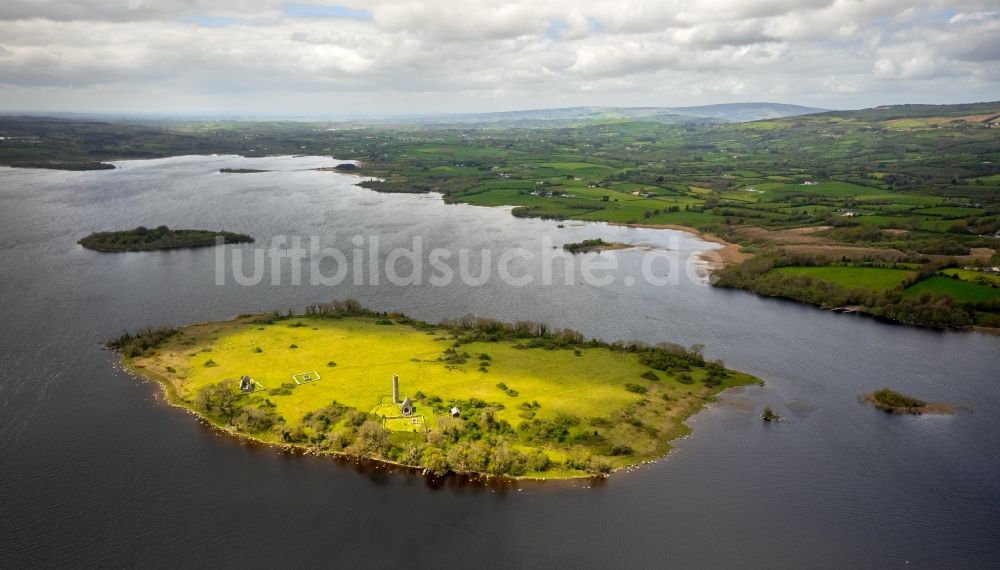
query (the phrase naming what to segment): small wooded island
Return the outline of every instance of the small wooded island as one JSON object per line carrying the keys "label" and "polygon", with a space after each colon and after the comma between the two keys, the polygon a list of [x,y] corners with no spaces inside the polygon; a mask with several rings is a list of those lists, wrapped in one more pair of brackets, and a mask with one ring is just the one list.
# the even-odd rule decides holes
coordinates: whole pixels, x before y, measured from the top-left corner
{"label": "small wooded island", "polygon": [[22,160],[9,162],[9,166],[16,168],[35,168],[56,170],[77,171],[112,170],[116,168],[115,164],[97,161],[67,161],[45,160]]}
{"label": "small wooded island", "polygon": [[511,324],[469,317],[434,325],[395,314],[372,313],[353,301],[311,306],[304,315],[244,315],[234,320],[127,334],[107,344],[121,353],[127,369],[161,383],[171,403],[189,409],[228,433],[317,453],[360,457],[424,469],[427,474],[469,473],[550,479],[594,476],[662,457],[671,449],[669,441],[690,431],[683,422],[725,388],[760,382],[757,378],[703,358],[701,348],[587,340],[579,333],[529,322]]}
{"label": "small wooded island", "polygon": [[229,232],[191,229],[173,230],[164,225],[151,229],[141,226],[131,230],[93,233],[79,240],[79,244],[86,248],[104,252],[144,251],[183,248],[203,247],[216,245],[216,237],[222,237],[225,244],[240,243],[251,243],[255,240],[248,235]]}
{"label": "small wooded island", "polygon": [[918,415],[928,413],[947,414],[954,413],[958,407],[949,404],[935,403],[930,403],[896,391],[889,388],[884,388],[867,394],[863,394],[862,398],[882,410],[890,413]]}
{"label": "small wooded island", "polygon": [[219,169],[219,173],[226,173],[245,174],[270,172],[267,170],[258,169],[242,168],[223,168]]}
{"label": "small wooded island", "polygon": [[581,253],[610,250],[626,249],[632,247],[631,245],[622,243],[606,242],[600,238],[582,240],[581,242],[569,243],[563,245],[563,249],[571,253]]}

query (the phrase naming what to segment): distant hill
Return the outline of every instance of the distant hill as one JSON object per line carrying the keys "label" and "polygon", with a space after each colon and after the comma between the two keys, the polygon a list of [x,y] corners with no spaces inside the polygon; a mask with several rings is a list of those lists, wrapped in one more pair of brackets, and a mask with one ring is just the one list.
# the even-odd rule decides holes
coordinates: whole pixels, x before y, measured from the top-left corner
{"label": "distant hill", "polygon": [[695,117],[714,118],[729,122],[746,122],[759,120],[780,118],[827,112],[828,110],[818,108],[776,103],[758,102],[756,103],[738,103],[668,108],[670,112],[681,115]]}
{"label": "distant hill", "polygon": [[[503,124],[507,126],[543,126],[570,125],[585,122],[602,122],[618,120],[631,120],[669,124],[710,124],[775,119],[827,112],[826,109],[767,102],[752,102],[680,107],[637,107],[587,106],[476,113],[455,113],[400,115],[370,115],[336,119],[341,121],[386,124],[452,125],[457,124]],[[235,115],[210,116],[165,116],[138,114],[64,113],[22,113],[3,117],[4,122],[68,124],[73,123],[80,124],[90,121],[121,123],[151,123],[227,121],[282,120],[308,121],[320,119],[317,117],[243,117]]]}
{"label": "distant hill", "polygon": [[387,120],[391,121],[446,124],[462,123],[549,124],[556,122],[578,122],[629,119],[674,124],[694,123],[699,124],[749,121],[780,118],[825,112],[825,109],[783,104],[782,103],[738,103],[685,107],[626,107],[590,106],[481,113],[468,113],[399,117]]}
{"label": "distant hill", "polygon": [[1000,113],[1000,101],[962,104],[945,104],[939,105],[917,104],[886,105],[861,110],[829,111],[819,116],[839,117],[870,121],[882,121],[912,118],[951,117],[957,118],[962,117],[976,118],[982,115],[985,120],[988,116]]}
{"label": "distant hill", "polygon": [[613,107],[587,106],[581,107],[538,109],[499,112],[426,115],[394,118],[403,122],[446,124],[463,124],[467,123],[484,124],[502,123],[507,126],[539,126],[560,123],[568,124],[584,122],[632,119],[646,121],[652,121],[670,124],[693,123],[713,123],[722,121],[709,117],[700,117],[676,113],[667,108],[655,107]]}

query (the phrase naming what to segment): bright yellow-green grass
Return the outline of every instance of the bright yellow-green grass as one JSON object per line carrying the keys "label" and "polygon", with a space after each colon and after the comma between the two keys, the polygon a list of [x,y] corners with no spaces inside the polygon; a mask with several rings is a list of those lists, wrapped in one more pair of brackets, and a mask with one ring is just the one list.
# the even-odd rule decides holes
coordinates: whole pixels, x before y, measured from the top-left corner
{"label": "bright yellow-green grass", "polygon": [[[427,424],[427,417],[419,414],[408,417],[402,416],[395,416],[387,417],[384,423],[385,427],[390,430],[396,432],[412,432],[423,433],[429,427]],[[398,410],[394,413],[398,414]]]}
{"label": "bright yellow-green grass", "polygon": [[[155,350],[125,361],[135,371],[165,382],[173,401],[192,408],[198,390],[223,381],[238,389],[238,379],[247,374],[263,385],[263,393],[291,429],[302,424],[302,416],[337,402],[379,418],[392,416],[392,374],[399,374],[401,396],[440,397],[443,401],[476,399],[504,405],[495,415],[515,427],[525,420],[524,404],[531,404],[535,419],[575,416],[583,422],[574,432],[595,432],[591,419],[600,418],[605,447],[624,443],[635,449],[634,456],[609,458],[616,468],[657,457],[669,450],[669,440],[687,431],[682,422],[722,388],[758,381],[751,376],[734,371],[718,388],[708,388],[701,382],[707,371],[694,367],[687,382],[657,370],[658,382],[641,376],[651,370],[634,354],[597,347],[567,349],[517,348],[512,341],[464,343],[455,350],[471,355],[465,364],[449,365],[438,359],[454,344],[454,331],[444,328],[425,330],[406,324],[378,324],[391,321],[367,317],[333,318],[294,317],[263,324],[250,317],[228,322],[195,325],[182,329]],[[447,415],[436,417],[432,407],[417,404],[418,424],[408,418],[383,422],[388,429],[401,432],[433,432]],[[293,375],[317,372],[321,379],[276,394],[271,391],[293,382]],[[553,461],[560,461],[574,451],[572,445],[539,445]],[[624,410],[653,429],[635,427],[616,420]],[[556,465],[546,476],[573,474]],[[488,372],[480,371],[482,353],[489,356]],[[254,434],[267,441],[278,441],[275,433]]]}
{"label": "bright yellow-green grass", "polygon": [[913,275],[913,272],[901,269],[861,267],[841,266],[791,266],[777,268],[771,271],[787,275],[806,276],[848,287],[855,287],[881,291],[894,288],[901,284],[908,278]]}
{"label": "bright yellow-green grass", "polygon": [[[269,325],[229,324],[198,325],[187,329],[184,335],[165,344],[155,362],[175,368],[177,394],[188,400],[201,388],[230,378],[235,386],[243,375],[249,375],[269,390],[294,381],[291,375],[317,371],[322,379],[295,387],[290,395],[268,396],[292,425],[304,414],[335,401],[368,412],[391,399],[393,374],[399,374],[401,397],[421,392],[447,400],[477,398],[506,405],[498,415],[516,425],[519,421],[517,404],[538,401],[542,406],[535,417],[556,417],[559,413],[603,417],[643,397],[623,389],[625,383],[644,382],[639,376],[648,369],[634,357],[602,349],[584,349],[579,357],[569,350],[524,350],[507,343],[472,343],[460,347],[472,356],[467,364],[454,368],[436,360],[453,342],[442,333],[427,334],[405,325],[378,325],[374,319],[318,319],[298,318]],[[489,372],[480,372],[478,355],[484,353],[491,357]],[[501,382],[520,394],[514,399],[495,386]],[[199,339],[193,346],[185,344],[185,339]]]}
{"label": "bright yellow-green grass", "polygon": [[[414,381],[421,377],[425,388],[447,389],[449,385],[460,382],[464,375],[445,369],[443,364],[432,362],[449,344],[402,325],[379,325],[370,319],[351,319],[333,320],[300,318],[259,325],[227,323],[213,325],[219,332],[207,338],[201,325],[186,329],[184,337],[198,339],[193,347],[183,346],[183,338],[167,344],[161,352],[163,363],[173,362],[180,381],[177,386],[178,395],[188,400],[201,388],[228,378],[234,381],[244,375],[249,375],[269,389],[293,382],[292,374],[316,371],[321,375],[321,380],[295,387],[291,394],[270,397],[286,420],[293,424],[305,413],[322,407],[334,400],[366,412],[379,404],[383,396],[391,396],[391,378],[394,373],[400,375],[403,392],[412,394],[419,389]],[[217,366],[204,366],[211,359]]]}
{"label": "bright yellow-green grass", "polygon": [[987,285],[995,285],[1000,286],[1000,275],[996,274],[979,271],[954,268],[941,270],[941,273],[948,276],[957,275],[960,280]]}

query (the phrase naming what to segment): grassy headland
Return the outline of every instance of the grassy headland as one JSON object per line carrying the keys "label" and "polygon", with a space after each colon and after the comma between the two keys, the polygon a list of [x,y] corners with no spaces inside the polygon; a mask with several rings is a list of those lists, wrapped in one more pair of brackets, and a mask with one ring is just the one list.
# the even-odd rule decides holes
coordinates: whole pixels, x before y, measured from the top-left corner
{"label": "grassy headland", "polygon": [[225,243],[249,243],[254,241],[251,236],[230,232],[188,229],[174,230],[162,225],[151,229],[140,226],[131,230],[108,232],[97,232],[80,239],[78,243],[86,248],[104,252],[144,251],[183,248],[215,246],[217,237],[222,237]]}
{"label": "grassy headland", "polygon": [[[483,473],[519,477],[556,478],[591,476],[658,458],[669,452],[671,440],[689,431],[683,422],[723,389],[760,381],[703,358],[699,347],[590,342],[574,331],[554,331],[536,323],[507,324],[469,317],[435,326],[401,316],[371,313],[350,302],[311,307],[306,315],[254,315],[230,321],[126,335],[108,344],[122,352],[125,365],[136,373],[162,382],[171,401],[201,415],[227,431],[270,443],[295,446],[315,452],[359,456],[423,468],[432,473]],[[408,417],[391,399],[393,374],[399,374],[401,396],[411,397],[417,409]],[[241,392],[240,379],[247,374],[257,383],[254,392]],[[292,376],[304,373],[312,380],[299,383]]]}

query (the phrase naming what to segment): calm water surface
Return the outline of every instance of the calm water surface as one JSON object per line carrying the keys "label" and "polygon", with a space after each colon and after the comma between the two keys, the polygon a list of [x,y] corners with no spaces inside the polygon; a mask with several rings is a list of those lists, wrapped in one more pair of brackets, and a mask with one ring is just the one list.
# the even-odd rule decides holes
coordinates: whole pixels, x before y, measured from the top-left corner
{"label": "calm water surface", "polygon": [[[266,244],[275,235],[320,236],[325,244],[349,249],[352,235],[379,235],[384,252],[422,235],[425,248],[485,248],[496,254],[515,246],[540,254],[544,235],[557,244],[595,237],[672,249],[684,257],[714,246],[682,233],[516,219],[501,209],[446,205],[436,196],[378,194],[355,187],[354,176],[308,170],[336,162],[316,157],[243,158],[219,156],[126,162],[115,171],[75,172],[0,169],[0,568],[35,566],[386,566],[665,567],[772,566],[993,567],[1000,556],[1000,337],[907,328],[709,287],[683,278],[676,286],[626,285],[620,277],[639,274],[643,250],[615,252],[619,267],[613,285],[509,286],[494,278],[484,287],[362,285],[292,286],[286,273],[279,285],[215,286],[215,249],[107,255],[82,249],[75,241],[94,230],[160,225],[217,228],[250,233]],[[141,326],[225,319],[243,312],[302,307],[333,298],[357,297],[367,306],[436,321],[469,313],[508,320],[532,319],[601,338],[705,344],[707,355],[766,379],[767,385],[730,394],[690,421],[695,434],[679,441],[669,458],[598,484],[478,486],[451,479],[435,483],[414,475],[250,446],[212,432],[185,412],[163,405],[157,387],[115,370],[115,356],[98,348],[99,341]],[[973,409],[954,416],[894,417],[859,404],[857,394],[884,385]],[[790,421],[767,426],[757,417],[765,404]],[[220,175],[221,167],[276,169],[262,174]],[[525,263],[518,271],[538,277],[537,268]]]}

